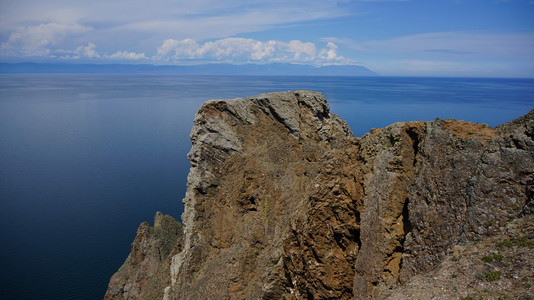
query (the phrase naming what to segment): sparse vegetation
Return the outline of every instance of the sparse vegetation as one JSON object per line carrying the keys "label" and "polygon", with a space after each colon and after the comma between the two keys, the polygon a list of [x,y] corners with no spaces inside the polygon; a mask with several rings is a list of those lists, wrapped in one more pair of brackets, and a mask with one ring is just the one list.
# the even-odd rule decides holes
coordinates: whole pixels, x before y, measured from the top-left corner
{"label": "sparse vegetation", "polygon": [[478,275],[479,279],[484,279],[491,282],[491,281],[495,281],[500,279],[501,275],[501,271],[492,271],[490,272],[485,272]]}
{"label": "sparse vegetation", "polygon": [[[472,244],[460,244],[453,247],[438,269],[417,279],[418,287],[410,288],[387,299],[429,299],[433,297],[447,299],[532,299],[532,292],[534,288],[534,281],[532,277],[531,263],[534,252],[529,248],[529,242],[534,241],[532,236],[534,220],[534,214],[515,220],[509,224],[504,224],[493,221],[492,225],[500,229],[497,235]],[[427,278],[435,279],[429,283]]]}
{"label": "sparse vegetation", "polygon": [[510,240],[502,240],[504,241],[499,241],[497,244],[498,247],[511,247],[513,246],[513,242]]}
{"label": "sparse vegetation", "polygon": [[396,146],[394,145],[397,143],[397,139],[391,134],[390,133],[389,138],[390,142],[392,146]]}
{"label": "sparse vegetation", "polygon": [[524,247],[534,248],[534,240],[529,241],[528,239],[527,241],[527,237],[522,237],[518,238],[510,239],[499,241],[497,244],[498,247],[511,247],[515,246]]}
{"label": "sparse vegetation", "polygon": [[489,262],[493,261],[492,257],[490,256],[484,256],[480,259],[485,262]]}
{"label": "sparse vegetation", "polygon": [[490,281],[494,281],[500,279],[501,275],[501,271],[493,271],[486,274],[486,280]]}
{"label": "sparse vegetation", "polygon": [[504,258],[503,257],[502,255],[498,253],[493,253],[495,254],[483,256],[481,259],[483,261],[488,263],[494,261],[500,261]]}

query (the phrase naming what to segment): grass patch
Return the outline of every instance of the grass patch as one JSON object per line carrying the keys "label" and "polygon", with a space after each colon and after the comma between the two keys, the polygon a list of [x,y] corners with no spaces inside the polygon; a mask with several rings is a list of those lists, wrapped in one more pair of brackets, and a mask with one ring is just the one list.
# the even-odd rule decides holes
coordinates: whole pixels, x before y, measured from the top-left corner
{"label": "grass patch", "polygon": [[515,244],[511,241],[513,240],[502,240],[504,241],[499,241],[497,244],[498,247],[511,247]]}
{"label": "grass patch", "polygon": [[484,279],[487,281],[494,281],[499,280],[501,275],[501,271],[494,271],[490,272],[485,272],[478,275],[479,279]]}
{"label": "grass patch", "polygon": [[516,238],[499,241],[496,245],[499,247],[514,247],[512,246],[525,247],[534,248],[534,241],[531,241],[527,240],[527,237],[522,237],[520,238]]}
{"label": "grass patch", "polygon": [[485,262],[489,262],[493,261],[493,258],[490,256],[484,256],[480,259]]}
{"label": "grass patch", "polygon": [[481,259],[483,261],[488,263],[494,261],[500,261],[504,258],[503,257],[502,255],[498,253],[493,253],[495,254],[483,256]]}

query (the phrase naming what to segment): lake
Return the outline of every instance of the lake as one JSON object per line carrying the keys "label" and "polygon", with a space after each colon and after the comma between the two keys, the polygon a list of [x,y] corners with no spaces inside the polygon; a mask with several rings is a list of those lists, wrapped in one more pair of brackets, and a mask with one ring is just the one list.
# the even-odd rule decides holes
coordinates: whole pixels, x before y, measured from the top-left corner
{"label": "lake", "polygon": [[347,121],[356,136],[361,136],[373,128],[384,127],[396,121],[431,120],[438,118],[455,118],[497,126],[525,114],[534,107],[534,79],[433,78],[387,77],[324,77],[230,76],[88,75],[0,75],[0,234],[3,239],[0,254],[0,299],[99,299],[103,297],[110,277],[121,265],[127,256],[138,226],[143,220],[152,223],[157,210],[179,219],[183,209],[181,201],[184,195],[189,164],[186,155],[190,148],[189,133],[196,110],[205,100],[244,97],[268,92],[307,89],[321,91],[329,101],[332,112],[338,114]]}

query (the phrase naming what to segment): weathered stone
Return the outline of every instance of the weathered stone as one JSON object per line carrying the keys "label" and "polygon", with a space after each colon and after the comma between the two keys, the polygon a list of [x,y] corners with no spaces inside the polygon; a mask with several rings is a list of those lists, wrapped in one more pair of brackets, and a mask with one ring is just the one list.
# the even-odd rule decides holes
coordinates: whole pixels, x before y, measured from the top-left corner
{"label": "weathered stone", "polygon": [[171,256],[179,252],[182,244],[183,229],[181,224],[175,220],[170,216],[157,212],[155,218],[154,227],[151,227],[147,222],[143,222],[139,227],[135,238],[131,248],[131,252],[123,265],[118,272],[114,274],[110,281],[105,297],[105,299],[157,299],[163,297],[163,289],[170,284],[170,273],[169,269]]}
{"label": "weathered stone", "polygon": [[505,229],[492,236],[487,236],[476,242],[454,247],[451,251],[444,256],[439,264],[429,272],[413,276],[406,284],[396,289],[386,291],[381,298],[390,300],[405,299],[435,299],[439,300],[454,299],[531,299],[533,290],[532,283],[534,279],[534,249],[533,244],[521,243],[527,234],[534,231],[534,214],[523,218],[516,219],[507,225]]}
{"label": "weathered stone", "polygon": [[[335,141],[348,138],[352,135],[346,123],[329,113],[325,98],[320,93],[303,91],[268,94],[242,99],[210,101],[203,105],[197,114],[193,131],[192,166],[188,181],[188,190],[184,202],[185,246],[183,251],[173,258],[171,269],[173,285],[168,291],[169,298],[188,298],[194,294],[201,298],[226,297],[244,298],[275,297],[288,293],[290,288],[285,286],[284,240],[291,233],[289,223],[305,217],[303,209],[314,190],[313,184],[320,172],[319,159],[332,148]],[[228,125],[229,131],[209,131],[214,136],[211,141],[236,140],[235,147],[220,148],[220,143],[214,144],[198,138],[198,132],[206,132],[201,127],[212,122],[223,122]]]}
{"label": "weathered stone", "polygon": [[472,243],[498,233],[511,221],[532,211],[534,172],[533,112],[519,119],[493,129],[486,125],[452,120],[437,120],[430,122],[395,123],[383,129],[375,129],[361,138],[354,138],[346,123],[330,112],[325,97],[318,92],[298,91],[266,94],[248,98],[208,101],[198,110],[191,135],[193,145],[189,155],[192,165],[188,179],[184,215],[184,239],[169,262],[170,284],[161,290],[165,299],[354,299],[379,298],[416,275],[432,270],[456,245]]}

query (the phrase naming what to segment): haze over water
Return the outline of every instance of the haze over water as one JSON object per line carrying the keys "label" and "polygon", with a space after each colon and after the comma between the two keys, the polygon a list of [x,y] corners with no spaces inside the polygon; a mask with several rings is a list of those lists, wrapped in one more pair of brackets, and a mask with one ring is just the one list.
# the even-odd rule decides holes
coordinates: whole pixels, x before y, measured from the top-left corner
{"label": "haze over water", "polygon": [[493,127],[525,114],[534,107],[534,79],[423,78],[403,77],[265,77],[84,75],[0,75],[0,233],[3,238],[1,252],[0,299],[97,299],[103,297],[110,277],[126,259],[138,225],[143,221],[153,222],[153,216],[157,210],[179,219],[183,209],[181,202],[185,192],[189,164],[186,155],[190,147],[189,134],[196,109],[207,99],[245,97],[268,92],[307,89],[323,92],[330,103],[331,111],[346,119],[356,136],[361,136],[373,128],[380,128],[397,121],[430,120],[437,118],[453,118],[486,123]]}

